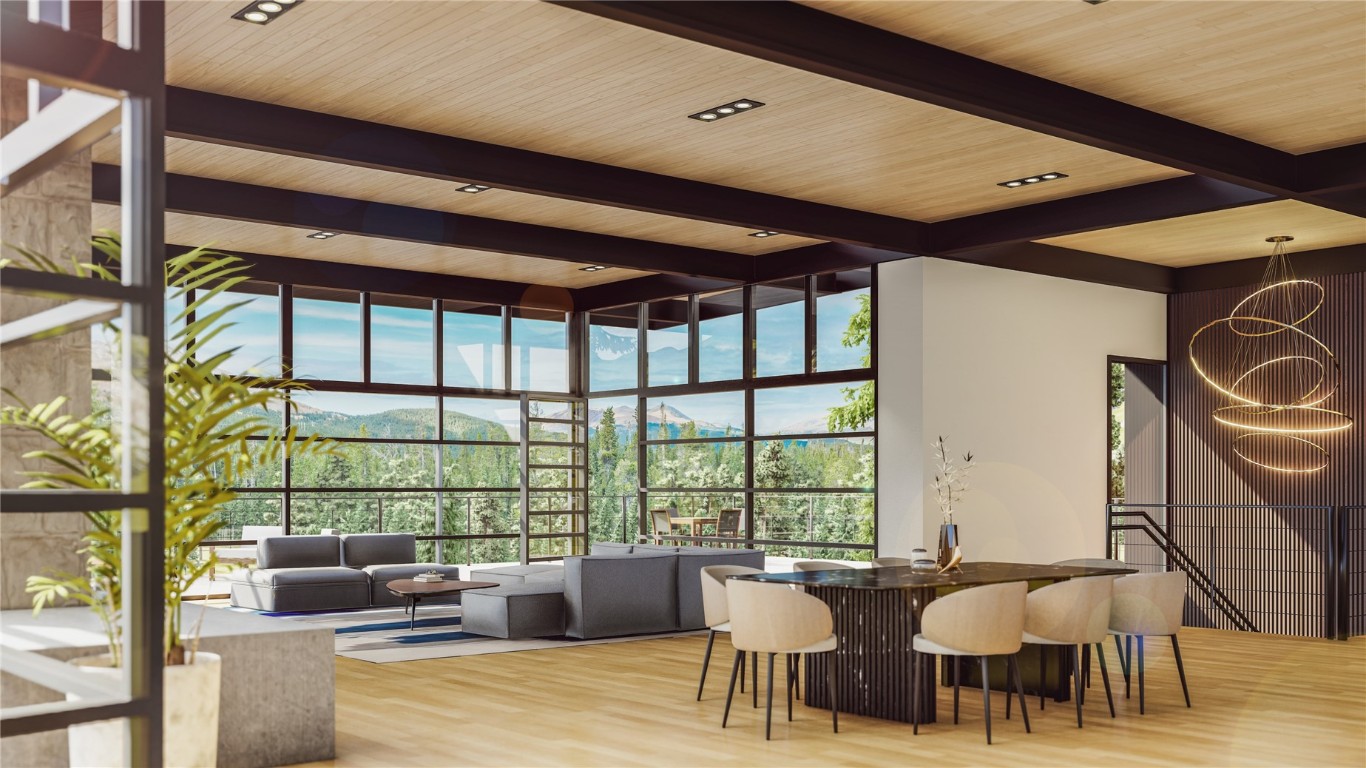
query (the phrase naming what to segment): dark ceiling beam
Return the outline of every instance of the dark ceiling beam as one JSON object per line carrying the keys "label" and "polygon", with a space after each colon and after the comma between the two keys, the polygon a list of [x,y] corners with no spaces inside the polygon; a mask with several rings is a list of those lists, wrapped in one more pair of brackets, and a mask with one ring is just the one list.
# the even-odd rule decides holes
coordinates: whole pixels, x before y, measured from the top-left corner
{"label": "dark ceiling beam", "polygon": [[821,243],[771,253],[755,257],[753,282],[766,282],[809,275],[856,269],[890,261],[900,260],[913,257],[905,253],[839,243]]}
{"label": "dark ceiling beam", "polygon": [[693,293],[704,293],[738,287],[736,283],[710,279],[690,278],[667,275],[653,275],[577,289],[574,292],[575,309],[580,310],[597,310],[635,303],[676,297]]}
{"label": "dark ceiling beam", "polygon": [[946,256],[945,259],[1068,279],[1159,293],[1172,293],[1175,289],[1175,271],[1169,267],[1113,257],[1091,252],[1032,242],[1025,242],[991,246]]}
{"label": "dark ceiling beam", "polygon": [[757,229],[767,229],[824,240],[914,251],[920,247],[925,224],[900,218],[497,145],[174,87],[167,87],[167,136],[465,183],[478,183],[515,191]]}
{"label": "dark ceiling beam", "polygon": [[[595,15],[878,90],[1261,191],[1361,215],[1354,200],[1318,199],[1316,193],[1330,184],[1366,182],[1358,152],[1354,176],[1331,156],[1306,162],[1289,153],[1099,95],[795,3],[742,3],[689,0],[606,2],[599,0],[553,0],[558,4]],[[1347,182],[1332,180],[1347,173]]]}
{"label": "dark ceiling beam", "polygon": [[990,246],[1029,241],[1150,221],[1211,212],[1282,199],[1276,195],[1204,177],[1190,175],[942,221],[932,225],[932,252],[938,256]]}
{"label": "dark ceiling beam", "polygon": [[[744,281],[751,276],[750,257],[733,253],[393,205],[174,174],[166,174],[166,211],[228,219],[300,227],[364,236],[631,269]],[[118,204],[120,192],[120,168],[95,163],[92,170],[94,201]]]}
{"label": "dark ceiling beam", "polygon": [[[377,293],[472,302],[569,311],[573,309],[573,292],[569,289],[551,286],[438,274],[397,269],[286,257],[214,248],[216,252],[237,256],[252,265],[247,274],[251,280],[341,290],[365,290]],[[168,258],[193,250],[192,246],[168,244],[165,251]]]}
{"label": "dark ceiling beam", "polygon": [[[1180,293],[1255,285],[1262,279],[1270,256],[1178,268],[1176,271],[1176,291]],[[1366,272],[1366,243],[1288,253],[1291,266],[1297,277],[1310,279],[1332,275]]]}
{"label": "dark ceiling beam", "polygon": [[1299,187],[1301,191],[1318,195],[1366,187],[1366,142],[1299,155],[1297,159],[1299,170]]}

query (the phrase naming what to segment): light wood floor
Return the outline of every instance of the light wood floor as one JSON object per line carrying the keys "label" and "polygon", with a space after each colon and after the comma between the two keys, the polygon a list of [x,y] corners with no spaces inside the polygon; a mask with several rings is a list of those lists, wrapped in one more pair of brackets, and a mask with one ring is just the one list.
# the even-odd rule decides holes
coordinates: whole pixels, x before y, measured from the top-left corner
{"label": "light wood floor", "polygon": [[839,735],[831,734],[828,711],[797,707],[791,724],[776,700],[772,742],[764,742],[762,712],[737,703],[726,731],[719,728],[731,648],[720,639],[703,702],[694,701],[704,636],[380,665],[337,658],[337,760],[319,765],[351,766],[718,765],[980,765],[1045,766],[1073,765],[1366,766],[1366,639],[1342,642],[1187,629],[1181,640],[1195,708],[1185,709],[1169,647],[1154,641],[1149,652],[1147,715],[1138,716],[1136,697],[1126,702],[1112,653],[1112,679],[1119,681],[1116,720],[1108,718],[1097,674],[1093,697],[1087,696],[1085,729],[1076,729],[1072,705],[1051,703],[1042,714],[1031,700],[1032,734],[1026,736],[1018,718],[1003,720],[1004,697],[993,698],[994,746],[984,744],[980,696],[964,695],[961,725],[950,723],[951,690],[940,695],[941,721],[912,736],[910,725],[843,715]]}

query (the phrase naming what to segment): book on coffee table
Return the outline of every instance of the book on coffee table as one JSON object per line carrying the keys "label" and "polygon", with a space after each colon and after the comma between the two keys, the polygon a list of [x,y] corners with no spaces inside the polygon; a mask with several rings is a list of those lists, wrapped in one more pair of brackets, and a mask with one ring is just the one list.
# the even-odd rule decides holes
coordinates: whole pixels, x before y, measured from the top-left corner
{"label": "book on coffee table", "polygon": [[430,583],[433,582],[440,582],[444,580],[442,574],[434,572],[425,573],[419,574],[413,577],[413,581],[418,582]]}

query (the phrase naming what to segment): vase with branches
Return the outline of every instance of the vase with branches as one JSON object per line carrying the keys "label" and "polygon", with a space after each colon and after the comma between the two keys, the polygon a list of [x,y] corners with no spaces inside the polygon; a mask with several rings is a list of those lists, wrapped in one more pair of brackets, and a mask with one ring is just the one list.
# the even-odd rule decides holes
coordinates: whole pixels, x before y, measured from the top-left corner
{"label": "vase with branches", "polygon": [[965,452],[960,459],[955,458],[949,450],[944,436],[938,436],[935,442],[931,444],[935,472],[932,483],[943,520],[941,524],[938,563],[943,570],[955,569],[962,557],[957,528],[954,518],[954,513],[963,496],[970,488],[968,478],[975,465],[975,457],[971,451]]}
{"label": "vase with branches", "polygon": [[[245,475],[286,455],[298,456],[333,452],[333,442],[280,427],[268,411],[289,407],[288,393],[303,386],[294,380],[230,376],[218,371],[237,351],[236,347],[210,353],[212,342],[232,326],[231,314],[247,302],[222,302],[219,298],[246,280],[249,267],[241,258],[199,248],[165,261],[166,296],[182,308],[174,319],[177,330],[168,337],[163,360],[165,473],[164,622],[163,646],[167,666],[193,663],[193,639],[187,660],[181,603],[193,584],[218,565],[212,552],[199,557],[199,547],[224,525],[219,511],[238,496],[233,489]],[[46,446],[26,453],[24,458],[41,462],[39,469],[25,470],[26,488],[112,490],[120,488],[123,445],[108,408],[97,408],[85,417],[69,413],[65,396],[30,406],[6,390],[12,403],[0,407],[0,427],[38,435]],[[122,664],[122,512],[88,512],[89,527],[80,552],[86,563],[86,573],[55,573],[30,576],[27,585],[37,614],[43,607],[73,600],[88,605],[101,621],[114,667]],[[109,232],[92,240],[105,262],[60,264],[24,247],[7,246],[18,257],[0,259],[0,268],[33,269],[115,281],[122,254],[120,238]],[[117,346],[129,342],[118,323],[106,325]]]}

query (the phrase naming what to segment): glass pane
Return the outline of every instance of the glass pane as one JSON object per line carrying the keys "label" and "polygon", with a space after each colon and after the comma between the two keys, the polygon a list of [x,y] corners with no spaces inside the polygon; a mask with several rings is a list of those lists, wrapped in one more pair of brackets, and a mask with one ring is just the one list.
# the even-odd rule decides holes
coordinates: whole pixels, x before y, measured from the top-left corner
{"label": "glass pane", "polygon": [[225,313],[215,327],[224,329],[208,341],[197,356],[200,361],[206,361],[237,348],[229,357],[214,367],[215,372],[224,374],[275,377],[280,376],[279,300],[272,286],[262,286],[253,290],[225,291],[203,301],[195,309],[196,318],[200,319],[234,304],[242,305]]}
{"label": "glass pane", "polygon": [[520,439],[520,406],[517,400],[487,399],[449,397],[444,400],[444,421],[442,438],[450,440],[516,441]]}
{"label": "glass pane", "polygon": [[295,377],[329,380],[362,381],[361,337],[362,331],[360,296],[355,292],[314,289],[296,289],[293,301],[293,360]]}
{"label": "glass pane", "polygon": [[808,440],[774,440],[757,443],[755,449],[754,483],[757,488],[848,488],[874,489],[874,455],[872,438],[829,438]]}
{"label": "glass pane", "polygon": [[219,517],[226,524],[211,537],[216,540],[236,540],[244,538],[244,526],[282,526],[282,496],[278,493],[251,493],[245,492],[239,494],[237,498],[221,506],[218,513]]}
{"label": "glass pane", "polygon": [[[874,415],[871,408],[874,382],[818,385],[755,390],[755,435],[813,434],[833,432],[870,431],[874,430]],[[852,417],[854,424],[848,423]]]}
{"label": "glass pane", "polygon": [[455,302],[447,302],[443,317],[443,382],[444,386],[496,389],[504,388],[504,341],[502,337],[502,307],[494,305],[460,305]]}
{"label": "glass pane", "polygon": [[756,376],[799,374],[805,371],[803,358],[805,347],[805,296],[804,281],[799,278],[754,287],[754,304],[756,312]]}
{"label": "glass pane", "polygon": [[650,399],[648,403],[645,422],[647,439],[670,439],[725,436],[736,436],[744,434],[744,392],[726,392]]}
{"label": "glass pane", "polygon": [[[520,503],[516,494],[443,494],[443,514],[442,527],[444,535],[476,535],[517,534],[520,529]],[[515,562],[519,560],[519,541],[515,538],[447,541],[443,543],[443,562],[471,564]]]}
{"label": "glass pane", "polygon": [[443,488],[517,488],[520,481],[520,448],[516,446],[448,445],[442,446],[443,466]]}
{"label": "glass pane", "polygon": [[816,317],[816,370],[826,371],[869,367],[869,348],[871,284],[871,271],[867,269],[821,276],[817,280]]}
{"label": "glass pane", "polygon": [[292,478],[294,486],[314,488],[431,488],[436,486],[436,446],[427,445],[380,443],[347,443],[339,445],[331,455],[305,457],[292,462]]}
{"label": "glass pane", "polygon": [[[755,537],[760,539],[866,544],[873,542],[873,494],[762,494],[755,494]],[[841,549],[834,547],[788,547],[769,545],[764,548],[771,556],[820,557],[841,560],[868,560],[869,556],[866,551]]]}
{"label": "glass pane", "polygon": [[316,492],[297,492],[291,495],[291,535],[316,535],[326,528],[338,529],[342,533],[380,533],[380,496],[376,494],[360,494]]}
{"label": "glass pane", "polygon": [[298,406],[291,414],[291,422],[304,434],[317,434],[329,437],[354,437],[380,439],[436,439],[436,411],[434,398],[417,396],[304,391],[291,396]]}
{"label": "glass pane", "polygon": [[[380,524],[381,532],[390,533],[409,533],[419,536],[432,535],[436,534],[436,498],[434,493],[387,493],[378,495],[379,511],[382,517]],[[435,541],[417,541],[416,546],[416,562],[427,563],[435,561]]]}
{"label": "glass pane", "polygon": [[684,298],[651,302],[648,306],[648,377],[650,386],[658,386],[688,383],[689,334],[688,317],[688,300]]}
{"label": "glass pane", "polygon": [[434,335],[431,302],[419,299],[374,295],[371,304],[371,379],[377,382],[428,385],[435,384],[434,361]]}
{"label": "glass pane", "polygon": [[518,309],[519,314],[512,319],[512,363],[513,389],[552,392],[568,392],[568,353],[566,325],[564,313]]}
{"label": "glass pane", "polygon": [[734,290],[699,297],[699,377],[702,382],[738,379],[743,378],[743,290]]}
{"label": "glass pane", "polygon": [[638,333],[635,306],[589,314],[589,361],[590,391],[600,391],[634,388],[638,385]]}
{"label": "glass pane", "polygon": [[744,442],[730,442],[647,445],[647,476],[648,488],[744,488]]}

